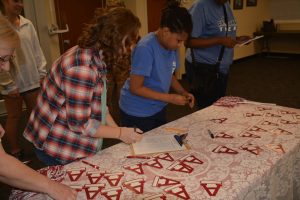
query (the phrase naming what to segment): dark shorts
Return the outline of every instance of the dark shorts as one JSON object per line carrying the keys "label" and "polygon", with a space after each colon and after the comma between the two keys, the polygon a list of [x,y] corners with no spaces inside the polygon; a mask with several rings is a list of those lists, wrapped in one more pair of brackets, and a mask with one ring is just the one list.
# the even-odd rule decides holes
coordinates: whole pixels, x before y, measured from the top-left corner
{"label": "dark shorts", "polygon": [[70,162],[62,162],[58,160],[58,159],[47,154],[42,150],[40,150],[36,148],[34,150],[36,155],[39,160],[47,166],[62,165],[68,164]]}
{"label": "dark shorts", "polygon": [[162,109],[162,110],[155,114],[151,116],[147,117],[138,117],[129,115],[120,109],[120,114],[121,126],[130,127],[136,127],[140,129],[144,132],[146,132],[158,127],[166,123],[166,107]]}

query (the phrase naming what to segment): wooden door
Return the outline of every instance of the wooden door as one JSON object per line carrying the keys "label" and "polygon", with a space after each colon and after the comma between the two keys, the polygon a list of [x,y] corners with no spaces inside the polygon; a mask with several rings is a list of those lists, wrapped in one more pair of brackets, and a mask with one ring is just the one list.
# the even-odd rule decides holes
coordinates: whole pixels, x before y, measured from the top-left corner
{"label": "wooden door", "polygon": [[60,49],[61,53],[65,52],[69,48],[77,44],[78,37],[81,33],[85,23],[89,23],[93,18],[95,9],[99,7],[105,6],[105,0],[75,0],[77,1],[71,0],[55,0],[55,8],[56,12],[57,22],[59,29],[65,29],[65,25],[68,24],[69,28],[69,32],[61,34],[59,34]]}
{"label": "wooden door", "polygon": [[161,15],[161,10],[166,7],[167,0],[147,0],[147,11],[148,17],[147,15],[148,23],[148,32],[152,32],[157,30],[159,28]]}

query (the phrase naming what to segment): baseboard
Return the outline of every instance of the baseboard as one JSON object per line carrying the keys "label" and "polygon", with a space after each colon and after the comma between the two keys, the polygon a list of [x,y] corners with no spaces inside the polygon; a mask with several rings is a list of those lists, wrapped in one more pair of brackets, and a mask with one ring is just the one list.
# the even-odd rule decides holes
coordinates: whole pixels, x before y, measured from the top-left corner
{"label": "baseboard", "polygon": [[237,59],[233,61],[233,64],[242,62],[256,57],[260,57],[273,58],[292,59],[300,59],[300,54],[292,53],[282,53],[274,52],[270,53],[264,52],[263,53],[259,53],[249,56]]}
{"label": "baseboard", "polygon": [[233,61],[233,64],[241,62],[252,59],[253,58],[260,56],[262,54],[255,54],[253,55],[248,56],[241,58],[237,59]]}
{"label": "baseboard", "polygon": [[300,54],[298,53],[285,53],[275,52],[269,53],[265,52],[261,54],[262,56],[269,57],[280,58],[295,59],[300,59]]}

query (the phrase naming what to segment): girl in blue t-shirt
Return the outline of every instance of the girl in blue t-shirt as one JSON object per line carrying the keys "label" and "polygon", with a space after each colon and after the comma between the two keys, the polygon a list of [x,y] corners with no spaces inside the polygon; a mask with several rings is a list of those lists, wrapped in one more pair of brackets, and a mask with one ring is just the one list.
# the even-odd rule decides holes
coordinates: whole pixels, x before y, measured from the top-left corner
{"label": "girl in blue t-shirt", "polygon": [[[139,42],[133,52],[132,59],[132,70],[130,76],[125,83],[122,89],[119,102],[121,111],[121,122],[123,126],[132,127],[137,127],[145,132],[162,125],[166,122],[166,107],[167,103],[179,105],[184,105],[188,104],[190,107],[194,107],[194,96],[186,91],[180,84],[174,75],[174,71],[179,67],[179,60],[178,49],[187,39],[192,29],[192,23],[191,16],[185,8],[179,6],[176,0],[169,3],[168,7],[162,10],[162,16],[158,30],[147,35]],[[168,93],[171,87],[176,93]]]}

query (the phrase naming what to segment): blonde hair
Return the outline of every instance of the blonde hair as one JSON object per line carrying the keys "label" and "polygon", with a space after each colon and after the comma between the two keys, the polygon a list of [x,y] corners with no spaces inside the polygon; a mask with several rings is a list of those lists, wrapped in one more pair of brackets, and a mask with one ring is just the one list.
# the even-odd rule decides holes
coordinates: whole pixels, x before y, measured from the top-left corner
{"label": "blonde hair", "polygon": [[8,48],[15,48],[19,46],[20,45],[20,41],[19,37],[17,33],[13,28],[11,24],[4,16],[0,15],[0,48],[3,48],[3,44],[7,45]]}

